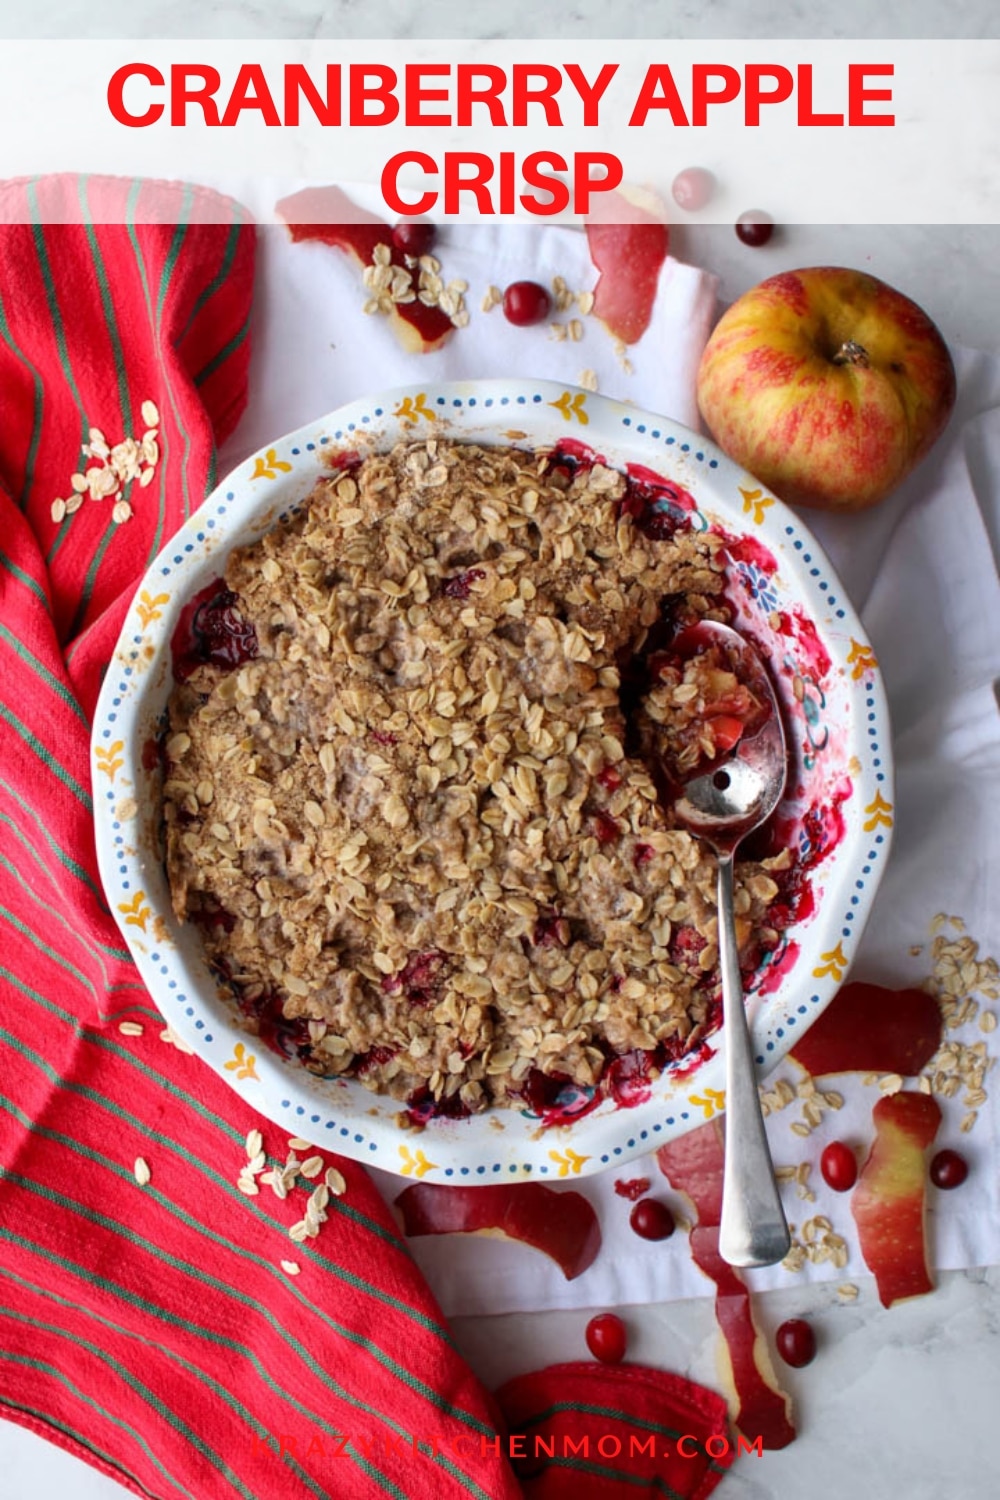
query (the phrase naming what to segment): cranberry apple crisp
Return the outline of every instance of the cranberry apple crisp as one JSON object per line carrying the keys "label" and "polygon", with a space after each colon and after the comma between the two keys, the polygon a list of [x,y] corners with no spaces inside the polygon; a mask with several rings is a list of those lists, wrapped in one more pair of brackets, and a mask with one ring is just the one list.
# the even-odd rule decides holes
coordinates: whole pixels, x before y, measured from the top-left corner
{"label": "cranberry apple crisp", "polygon": [[[623,1087],[692,1049],[713,1021],[718,982],[713,856],[673,822],[659,772],[642,754],[672,720],[684,746],[699,712],[724,704],[724,738],[747,705],[719,662],[704,699],[701,678],[670,657],[669,640],[702,617],[726,619],[723,539],[690,526],[691,497],[653,476],[632,477],[563,451],[494,450],[430,439],[347,465],[320,482],[299,514],[230,558],[223,580],[191,603],[174,643],[177,683],[170,702],[164,801],[168,870],[177,917],[201,924],[209,957],[264,1040],[320,1075],[350,1075],[407,1103],[411,1119],[464,1114],[497,1103],[541,1110],[563,1088],[587,1100],[609,1075]],[[738,865],[736,904],[747,962],[778,938],[767,918],[785,856]]]}

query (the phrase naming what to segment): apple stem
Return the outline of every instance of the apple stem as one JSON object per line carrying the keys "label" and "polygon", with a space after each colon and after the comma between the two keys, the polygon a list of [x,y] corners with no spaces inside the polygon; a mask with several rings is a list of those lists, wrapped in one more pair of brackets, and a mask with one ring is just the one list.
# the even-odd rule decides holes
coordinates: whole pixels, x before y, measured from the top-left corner
{"label": "apple stem", "polygon": [[847,364],[867,367],[870,363],[870,358],[866,349],[853,340],[847,340],[833,356],[832,363],[839,365]]}

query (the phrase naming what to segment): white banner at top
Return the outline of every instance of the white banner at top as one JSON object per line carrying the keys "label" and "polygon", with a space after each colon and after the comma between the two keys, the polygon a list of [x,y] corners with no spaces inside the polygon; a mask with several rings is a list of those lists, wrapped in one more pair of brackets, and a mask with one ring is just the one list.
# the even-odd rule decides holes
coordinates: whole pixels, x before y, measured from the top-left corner
{"label": "white banner at top", "polygon": [[[606,209],[613,186],[651,189],[671,206],[670,185],[678,171],[696,165],[714,174],[716,190],[697,220],[730,223],[743,211],[758,208],[783,223],[999,223],[1000,208],[1000,40],[460,41],[8,41],[0,43],[0,178],[33,178],[59,172],[187,180],[238,189],[249,210],[262,221],[273,219],[276,200],[301,187],[348,181],[374,185],[390,218],[417,212],[436,220],[577,218]],[[0,218],[32,217],[46,196],[0,193]],[[613,218],[642,216],[633,198],[614,200]],[[67,198],[58,211],[67,218],[84,213]]]}

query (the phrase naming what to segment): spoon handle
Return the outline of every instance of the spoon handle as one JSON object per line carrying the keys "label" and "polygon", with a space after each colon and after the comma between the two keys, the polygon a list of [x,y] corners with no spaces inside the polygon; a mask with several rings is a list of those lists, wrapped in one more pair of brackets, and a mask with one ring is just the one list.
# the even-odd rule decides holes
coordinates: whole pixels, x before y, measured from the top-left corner
{"label": "spoon handle", "polygon": [[732,853],[720,853],[718,865],[718,936],[721,967],[726,1068],[725,1161],[719,1245],[723,1260],[735,1266],[770,1265],[784,1258],[790,1246],[790,1236],[779,1195],[761,1113],[749,1029],[745,1012],[734,920]]}

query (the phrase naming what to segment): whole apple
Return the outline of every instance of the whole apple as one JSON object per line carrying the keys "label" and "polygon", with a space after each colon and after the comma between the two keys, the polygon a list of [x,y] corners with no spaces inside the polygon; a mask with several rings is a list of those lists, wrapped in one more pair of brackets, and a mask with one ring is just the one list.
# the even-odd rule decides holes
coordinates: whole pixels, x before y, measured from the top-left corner
{"label": "whole apple", "polygon": [[929,450],[945,426],[956,399],[954,363],[937,328],[915,303],[873,276],[849,269],[822,267],[777,274],[745,294],[725,313],[706,344],[698,375],[698,403],[711,434],[726,453],[787,502],[837,511],[856,511],[875,505],[893,490]]}

